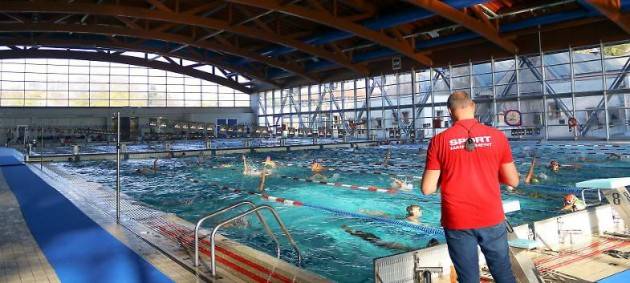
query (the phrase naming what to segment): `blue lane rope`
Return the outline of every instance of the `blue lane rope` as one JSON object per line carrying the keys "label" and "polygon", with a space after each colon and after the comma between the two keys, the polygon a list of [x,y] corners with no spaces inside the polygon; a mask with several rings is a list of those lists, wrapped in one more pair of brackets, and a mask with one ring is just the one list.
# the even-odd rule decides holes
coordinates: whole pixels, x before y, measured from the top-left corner
{"label": "blue lane rope", "polygon": [[542,185],[529,185],[523,188],[526,188],[524,189],[531,188],[538,189],[553,192],[561,192],[572,193],[581,194],[581,193],[584,189],[585,188],[569,187],[553,187]]}
{"label": "blue lane rope", "polygon": [[405,221],[385,218],[365,215],[357,213],[332,208],[304,203],[303,206],[326,211],[339,215],[371,221],[385,223],[404,227],[412,229],[418,231],[422,233],[433,235],[443,235],[445,231],[441,228],[414,224]]}

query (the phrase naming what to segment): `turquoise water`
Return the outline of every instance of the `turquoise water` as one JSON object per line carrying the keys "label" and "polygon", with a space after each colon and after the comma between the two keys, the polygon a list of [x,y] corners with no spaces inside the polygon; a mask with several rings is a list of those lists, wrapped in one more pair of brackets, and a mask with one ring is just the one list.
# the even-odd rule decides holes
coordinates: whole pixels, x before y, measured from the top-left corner
{"label": "turquoise water", "polygon": [[[407,249],[423,248],[432,237],[443,243],[443,236],[426,234],[412,228],[383,222],[345,216],[317,208],[288,206],[264,200],[259,196],[222,190],[207,184],[218,184],[246,190],[256,190],[258,178],[241,175],[242,165],[240,154],[206,159],[186,158],[159,160],[160,170],[157,175],[141,175],[133,172],[136,168],[152,166],[153,160],[129,160],[121,163],[123,192],[137,200],[163,211],[174,213],[187,220],[193,222],[212,211],[236,202],[247,199],[260,204],[270,204],[276,208],[296,240],[304,257],[303,267],[333,280],[343,282],[364,282],[373,280],[372,259],[401,252]],[[360,168],[404,175],[421,175],[424,157],[417,146],[391,146],[393,165],[386,168],[374,164],[381,161],[390,146],[376,148],[311,151],[282,152],[270,155],[282,165],[267,179],[266,192],[270,195],[300,201],[306,204],[363,214],[378,214],[387,219],[404,219],[406,207],[414,203],[423,208],[422,225],[439,227],[440,214],[439,195],[421,196],[415,179],[413,192],[394,194],[378,193],[347,189],[280,178],[281,175],[304,178],[311,177],[310,169],[302,168],[314,159],[319,159],[330,168],[356,169]],[[532,154],[540,157],[537,172],[549,176],[537,186],[521,186],[521,194],[503,193],[504,200],[520,200],[522,210],[508,215],[508,219],[515,225],[539,220],[559,214],[558,210],[562,204],[562,192],[553,192],[555,188],[571,186],[580,181],[595,178],[629,176],[630,159],[610,160],[598,148],[597,155],[585,148],[564,149],[560,147],[540,148],[530,144],[514,143],[513,149],[519,172],[526,174]],[[114,188],[115,164],[109,161],[91,161],[76,163],[58,163],[65,171]],[[224,234],[238,241],[273,254],[274,246],[254,219],[249,219],[250,228],[233,227],[225,229]],[[392,180],[387,176],[352,172],[330,171],[324,173],[330,182],[367,186],[388,187]],[[399,249],[380,247],[348,233],[342,229],[342,225],[376,235],[384,242],[398,243]],[[542,166],[549,163],[552,157],[563,163],[580,165],[581,169],[564,169],[558,173],[549,172]],[[295,255],[284,240],[282,254],[283,259],[294,262]],[[260,163],[266,155],[248,155],[251,162]],[[630,148],[621,147],[608,150],[622,153],[627,152]],[[228,164],[233,168],[210,168]],[[535,199],[531,193],[538,193]]]}

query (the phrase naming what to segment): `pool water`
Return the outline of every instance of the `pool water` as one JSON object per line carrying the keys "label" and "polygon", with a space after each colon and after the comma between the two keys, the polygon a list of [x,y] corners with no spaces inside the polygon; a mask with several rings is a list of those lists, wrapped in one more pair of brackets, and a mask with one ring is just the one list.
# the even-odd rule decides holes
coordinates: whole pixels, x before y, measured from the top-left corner
{"label": "pool water", "polygon": [[[158,174],[143,175],[133,172],[138,168],[152,166],[153,160],[129,160],[121,163],[122,189],[124,193],[152,207],[175,214],[193,223],[204,215],[238,201],[249,200],[259,204],[269,204],[275,207],[298,243],[303,257],[302,267],[339,282],[369,282],[373,280],[373,259],[405,251],[424,247],[432,237],[444,242],[442,234],[424,233],[422,229],[380,220],[385,219],[404,219],[407,205],[418,204],[423,208],[422,226],[439,227],[440,208],[438,195],[424,196],[419,193],[418,180],[414,180],[414,191],[398,193],[379,193],[305,182],[279,177],[284,176],[308,178],[312,175],[307,166],[314,159],[321,159],[323,164],[330,168],[373,170],[394,174],[420,176],[425,156],[416,146],[384,146],[373,148],[284,152],[271,154],[272,158],[282,165],[266,180],[266,194],[302,202],[305,206],[289,206],[264,200],[260,196],[220,189],[210,184],[215,184],[253,191],[258,187],[259,178],[242,175],[241,155],[222,156],[204,159],[186,158],[160,160]],[[513,152],[520,174],[526,174],[532,155],[539,156],[537,172],[548,176],[539,185],[520,185],[521,194],[503,192],[504,200],[520,200],[522,210],[507,215],[513,226],[558,215],[564,193],[553,190],[572,186],[577,182],[594,178],[627,177],[630,170],[630,159],[610,160],[603,154],[594,154],[588,149],[565,149],[558,147],[541,147],[526,143],[513,143]],[[115,163],[110,161],[88,161],[77,163],[60,163],[54,164],[70,174],[114,188],[115,184]],[[224,229],[223,235],[274,255],[274,245],[254,218],[249,218],[250,228],[232,227]],[[324,174],[330,182],[364,186],[389,187],[392,179],[388,176],[357,172],[329,171]],[[370,233],[380,238],[382,242],[396,243],[396,247],[382,247],[350,234],[341,227]],[[564,164],[579,164],[580,169],[564,169],[555,174],[542,167],[550,162],[551,156]],[[282,244],[282,258],[295,263],[295,256],[285,240]],[[392,156],[392,165],[385,168],[377,164],[389,149]],[[247,157],[253,163],[260,163],[267,155],[253,154]],[[614,148],[622,154],[630,150],[630,146]],[[354,214],[375,215],[379,218],[353,217]],[[232,168],[215,168],[220,165],[228,165]]]}

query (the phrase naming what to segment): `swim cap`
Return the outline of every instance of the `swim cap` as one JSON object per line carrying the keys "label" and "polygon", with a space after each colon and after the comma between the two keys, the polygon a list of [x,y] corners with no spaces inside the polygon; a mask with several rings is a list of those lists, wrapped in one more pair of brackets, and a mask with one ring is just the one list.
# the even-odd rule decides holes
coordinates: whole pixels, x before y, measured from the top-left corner
{"label": "swim cap", "polygon": [[532,178],[531,183],[534,184],[538,184],[540,182],[538,178]]}
{"label": "swim cap", "polygon": [[573,194],[567,194],[569,195],[565,195],[564,199],[565,203],[574,203],[576,201],[577,197]]}

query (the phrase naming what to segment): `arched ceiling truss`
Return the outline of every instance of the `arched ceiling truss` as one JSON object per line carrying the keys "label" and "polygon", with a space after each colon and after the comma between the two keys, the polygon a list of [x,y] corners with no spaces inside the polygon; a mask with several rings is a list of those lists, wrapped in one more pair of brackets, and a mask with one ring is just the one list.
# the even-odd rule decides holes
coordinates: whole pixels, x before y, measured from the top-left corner
{"label": "arched ceiling truss", "polygon": [[34,58],[67,59],[71,59],[118,63],[145,67],[178,73],[213,82],[226,86],[245,93],[251,93],[252,89],[244,86],[233,80],[210,73],[196,69],[192,66],[186,66],[174,60],[165,60],[168,62],[133,56],[123,55],[125,53],[100,51],[96,52],[92,51],[70,50],[62,50],[40,49],[36,47],[20,48],[12,45],[10,49],[0,50],[0,60],[5,59]]}

